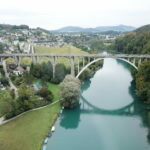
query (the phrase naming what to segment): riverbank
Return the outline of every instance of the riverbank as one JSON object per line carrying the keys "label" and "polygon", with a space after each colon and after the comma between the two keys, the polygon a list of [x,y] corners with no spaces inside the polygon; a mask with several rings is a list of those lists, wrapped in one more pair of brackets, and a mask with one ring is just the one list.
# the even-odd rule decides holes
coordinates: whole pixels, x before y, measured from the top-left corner
{"label": "riverbank", "polygon": [[[0,150],[39,150],[41,147],[44,139],[54,122],[60,109],[59,103],[55,103],[57,104],[47,106],[42,109],[29,112],[12,121],[9,122],[1,126],[0,127]],[[50,83],[48,84],[49,90],[50,88],[54,95],[54,101],[58,101],[59,95],[59,90],[58,85],[55,85]]]}

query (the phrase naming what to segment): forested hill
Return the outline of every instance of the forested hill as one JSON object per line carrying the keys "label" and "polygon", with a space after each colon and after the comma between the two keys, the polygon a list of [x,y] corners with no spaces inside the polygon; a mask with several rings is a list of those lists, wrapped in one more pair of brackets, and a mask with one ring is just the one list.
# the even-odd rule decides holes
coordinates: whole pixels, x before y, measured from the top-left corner
{"label": "forested hill", "polygon": [[122,37],[120,37],[115,40],[114,49],[118,50],[116,51],[120,53],[138,54],[136,53],[141,54],[150,54],[150,25],[146,25],[146,26],[141,27],[136,30],[133,32],[131,32]]}
{"label": "forested hill", "polygon": [[7,30],[20,29],[29,29],[29,26],[25,25],[14,25],[4,24],[0,24],[0,30]]}
{"label": "forested hill", "polygon": [[60,29],[51,31],[52,32],[60,32],[75,33],[73,32],[77,33],[79,32],[88,33],[93,33],[100,32],[111,31],[122,32],[126,32],[135,30],[135,27],[123,25],[120,25],[116,26],[101,26],[94,28],[84,28],[76,26],[70,26],[64,27]]}
{"label": "forested hill", "polygon": [[150,33],[150,24],[148,25],[146,25],[139,28],[134,31],[137,33]]}
{"label": "forested hill", "polygon": [[[115,41],[115,47],[114,47],[117,51],[118,52],[122,53],[135,54],[150,54],[150,25],[146,25],[138,29],[133,32],[129,33],[122,37],[117,38]],[[136,84],[136,93],[140,100],[147,103],[149,107],[150,101],[150,61],[144,61],[139,67],[138,72],[136,72],[134,76],[134,80]]]}

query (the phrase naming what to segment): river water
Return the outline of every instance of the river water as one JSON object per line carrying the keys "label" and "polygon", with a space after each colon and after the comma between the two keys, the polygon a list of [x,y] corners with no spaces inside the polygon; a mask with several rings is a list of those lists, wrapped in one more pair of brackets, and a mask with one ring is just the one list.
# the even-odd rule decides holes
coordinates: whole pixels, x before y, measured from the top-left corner
{"label": "river water", "polygon": [[82,94],[80,101],[80,106],[73,110],[65,110],[60,118],[59,117],[56,123],[56,131],[49,140],[47,146],[47,150],[150,150],[150,140],[148,140],[148,136],[150,123],[150,113],[143,109],[136,99],[133,92],[134,88],[131,85],[132,78],[129,65],[121,60],[111,59],[104,59],[104,64],[102,68],[96,72],[96,73],[90,81],[86,81],[82,86],[81,91],[82,89],[81,95]]}

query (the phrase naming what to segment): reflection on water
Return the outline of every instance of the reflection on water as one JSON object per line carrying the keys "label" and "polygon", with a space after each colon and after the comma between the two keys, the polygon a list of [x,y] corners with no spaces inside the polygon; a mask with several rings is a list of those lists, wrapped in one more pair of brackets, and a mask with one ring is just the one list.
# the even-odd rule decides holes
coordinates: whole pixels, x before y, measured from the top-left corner
{"label": "reflection on water", "polygon": [[135,93],[135,89],[131,82],[132,82],[132,78],[128,64],[123,62],[119,60],[111,59],[106,59],[104,62],[103,68],[96,72],[96,73],[92,79],[85,82],[82,86],[82,94],[79,107],[72,110],[65,110],[61,116],[56,123],[56,131],[53,135],[49,140],[48,145],[48,150],[100,150],[150,150],[150,112],[144,109],[144,106],[138,102]]}
{"label": "reflection on water", "polygon": [[[80,120],[80,112],[81,114],[80,108],[80,104],[79,106],[71,110],[69,109],[64,110],[63,115],[61,117],[60,126],[61,126],[66,129],[73,129],[78,128],[78,127]],[[67,119],[70,118],[69,120]]]}

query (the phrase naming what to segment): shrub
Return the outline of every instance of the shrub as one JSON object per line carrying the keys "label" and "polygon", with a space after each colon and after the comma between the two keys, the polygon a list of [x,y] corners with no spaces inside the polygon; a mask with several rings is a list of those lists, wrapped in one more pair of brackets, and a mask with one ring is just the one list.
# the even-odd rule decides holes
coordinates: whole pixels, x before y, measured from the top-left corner
{"label": "shrub", "polygon": [[76,78],[70,75],[67,75],[64,80],[60,85],[60,102],[63,107],[68,108],[73,108],[78,105],[79,100],[80,96],[80,81]]}

